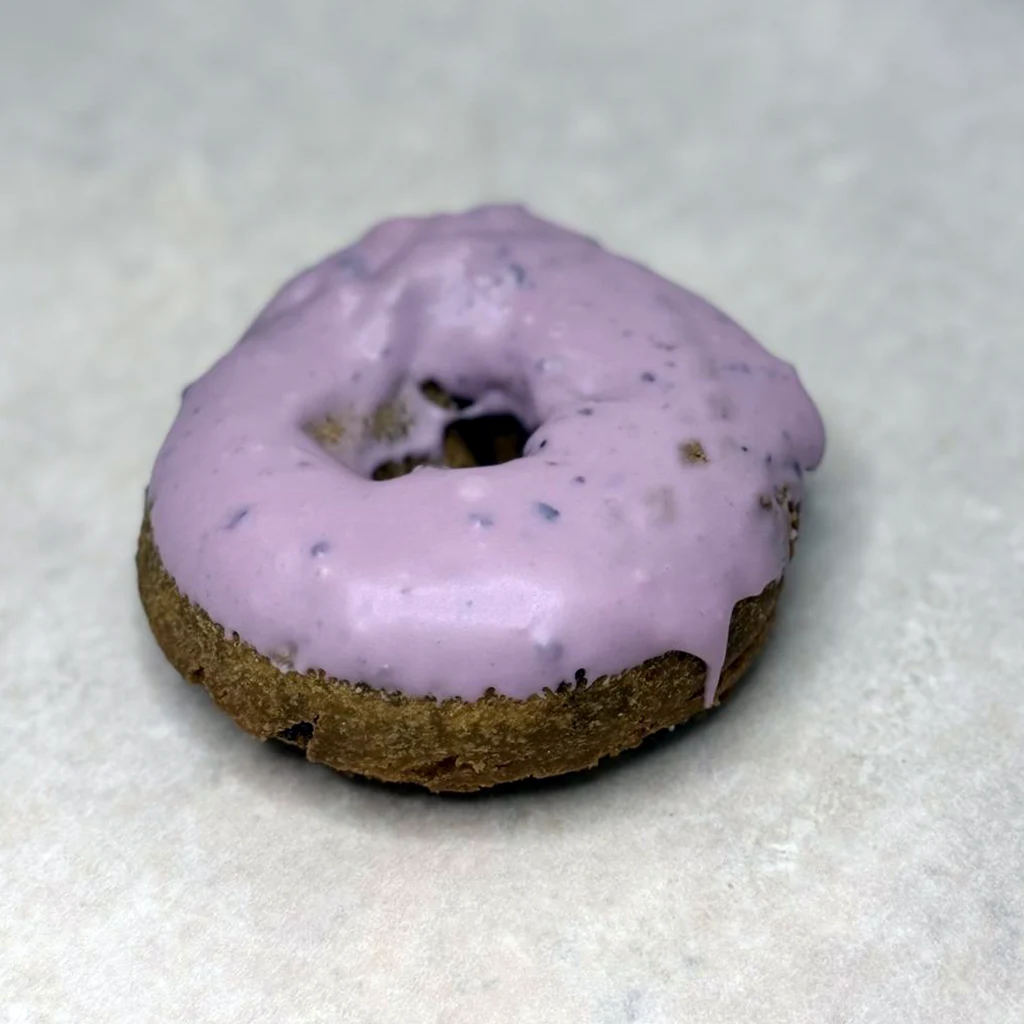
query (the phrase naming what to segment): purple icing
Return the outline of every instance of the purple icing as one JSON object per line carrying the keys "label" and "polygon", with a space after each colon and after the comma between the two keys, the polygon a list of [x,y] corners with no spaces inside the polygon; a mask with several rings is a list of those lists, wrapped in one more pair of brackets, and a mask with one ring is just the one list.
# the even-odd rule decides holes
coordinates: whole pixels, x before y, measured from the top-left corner
{"label": "purple icing", "polygon": [[[153,532],[164,564],[183,593],[265,655],[288,650],[292,666],[418,695],[477,699],[488,687],[520,699],[568,680],[617,672],[670,649],[692,652],[709,665],[706,699],[715,696],[733,606],[781,576],[788,558],[789,522],[784,506],[763,499],[784,485],[799,500],[803,474],[823,456],[823,424],[793,371],[707,302],[589,240],[511,207],[486,207],[458,215],[390,221],[285,285],[233,350],[193,385],[156,462],[149,491]],[[370,479],[376,466],[407,457],[440,457],[445,427],[457,418],[513,414],[547,442],[502,465],[458,470],[426,467],[387,482]],[[430,380],[474,403],[461,412],[425,398],[420,386]],[[644,365],[652,345],[675,354],[655,381]],[[392,429],[379,429],[379,410],[390,403]]]}

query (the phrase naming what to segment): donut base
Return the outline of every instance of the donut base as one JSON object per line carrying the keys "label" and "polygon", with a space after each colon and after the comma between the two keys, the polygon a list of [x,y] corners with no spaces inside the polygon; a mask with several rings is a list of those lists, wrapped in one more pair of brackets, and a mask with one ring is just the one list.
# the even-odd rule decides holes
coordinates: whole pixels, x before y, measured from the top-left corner
{"label": "donut base", "polygon": [[[229,635],[181,593],[161,562],[147,514],[143,521],[136,558],[141,599],[156,640],[172,665],[187,680],[204,686],[218,705],[244,730],[262,740],[275,738],[303,749],[308,760],[387,782],[414,783],[435,792],[467,792],[526,778],[551,776],[591,768],[602,759],[638,745],[649,735],[704,713],[705,662],[690,654],[672,650],[621,673],[517,699],[489,691],[476,701],[412,697],[330,677],[321,671],[284,672],[236,635]],[[715,703],[738,682],[768,638],[782,585],[781,580],[735,605],[730,626],[727,653]]]}

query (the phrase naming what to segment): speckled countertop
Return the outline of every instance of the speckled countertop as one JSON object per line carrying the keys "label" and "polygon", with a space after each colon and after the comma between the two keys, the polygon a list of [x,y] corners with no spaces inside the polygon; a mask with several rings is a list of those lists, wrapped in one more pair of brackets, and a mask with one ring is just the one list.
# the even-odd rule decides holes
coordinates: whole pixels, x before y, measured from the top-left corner
{"label": "speckled countertop", "polygon": [[[0,7],[0,886],[0,1022],[224,1021],[483,1024],[1019,1022],[1024,1018],[1024,135],[1024,7],[1006,0],[547,2],[260,0],[39,0]],[[521,199],[710,296],[796,365],[826,415],[832,447],[812,486],[804,535],[774,645],[726,709],[586,778],[477,799],[439,799],[346,781],[250,740],[172,674],[151,640],[135,596],[132,556],[144,482],[183,385],[227,347],[282,277],[387,214],[459,207],[490,199]]]}

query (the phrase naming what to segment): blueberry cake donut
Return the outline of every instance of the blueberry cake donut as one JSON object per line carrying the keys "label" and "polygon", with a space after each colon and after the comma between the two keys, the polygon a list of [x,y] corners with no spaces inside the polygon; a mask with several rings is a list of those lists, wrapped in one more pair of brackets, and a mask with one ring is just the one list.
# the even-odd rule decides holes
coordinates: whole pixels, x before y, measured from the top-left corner
{"label": "blueberry cake donut", "polygon": [[231,351],[186,390],[148,485],[137,559],[141,597],[155,637],[170,661],[251,734],[299,745],[310,759],[350,773],[459,791],[586,768],[714,705],[741,676],[767,638],[795,540],[804,476],[823,457],[823,423],[794,371],[706,301],[588,239],[510,206],[490,206],[460,214],[390,220],[286,284]]}

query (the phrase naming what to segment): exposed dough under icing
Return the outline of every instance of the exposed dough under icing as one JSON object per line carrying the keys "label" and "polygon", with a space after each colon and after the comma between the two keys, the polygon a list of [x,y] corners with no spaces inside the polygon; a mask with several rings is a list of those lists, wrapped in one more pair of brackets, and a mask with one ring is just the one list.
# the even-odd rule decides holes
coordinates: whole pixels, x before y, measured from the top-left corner
{"label": "exposed dough under icing", "polygon": [[[520,698],[577,677],[615,673],[671,649],[694,653],[709,665],[707,698],[713,698],[733,606],[781,576],[790,553],[787,498],[799,502],[803,472],[819,463],[824,441],[820,418],[793,371],[707,302],[583,238],[512,207],[487,207],[464,214],[387,222],[284,286],[235,348],[190,388],[158,458],[149,490],[154,537],[164,564],[184,594],[283,668],[319,668],[332,676],[416,695],[476,699],[489,688]],[[444,427],[456,417],[512,412],[532,431],[522,458],[500,465],[457,470],[426,467],[387,482],[370,479],[378,464],[410,455],[440,457]],[[423,396],[426,380],[475,402],[460,414]]]}

